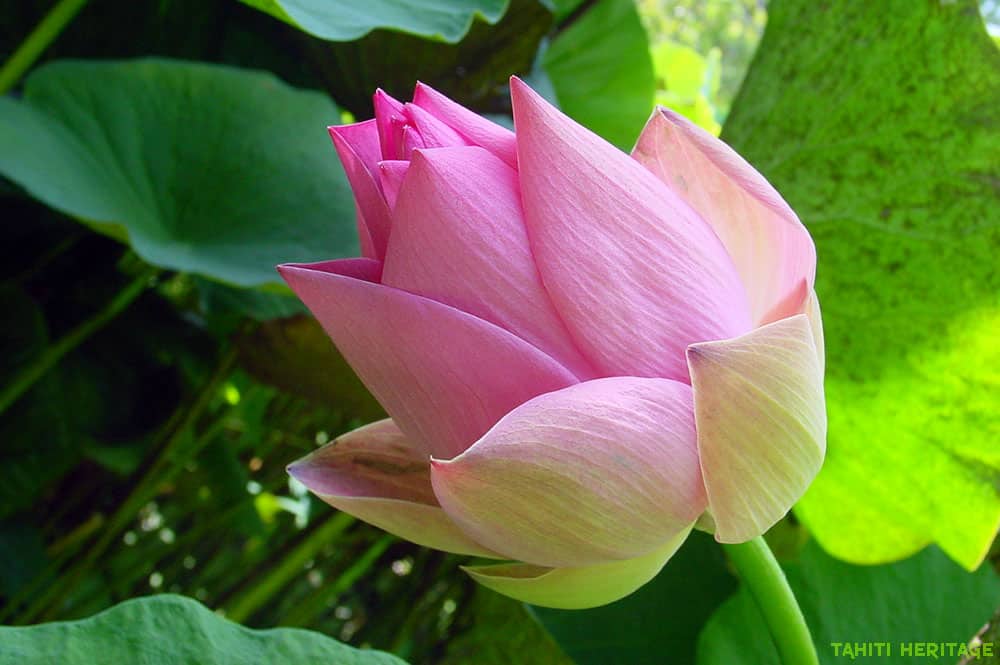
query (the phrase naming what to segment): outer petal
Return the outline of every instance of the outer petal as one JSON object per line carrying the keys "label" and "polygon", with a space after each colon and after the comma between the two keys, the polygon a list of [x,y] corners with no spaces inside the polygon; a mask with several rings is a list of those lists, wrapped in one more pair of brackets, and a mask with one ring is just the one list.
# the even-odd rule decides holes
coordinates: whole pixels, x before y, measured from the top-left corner
{"label": "outer petal", "polygon": [[513,132],[484,118],[424,84],[418,82],[413,97],[413,102],[452,128],[471,143],[487,149],[511,167],[517,168],[516,140]]}
{"label": "outer petal", "polygon": [[782,301],[804,281],[812,288],[815,274],[816,258],[814,245],[808,233],[795,214],[774,188],[749,164],[726,144],[678,114],[662,108],[655,111],[639,138],[633,156],[689,203],[711,225],[731,255],[747,290],[754,322],[757,326],[782,318],[776,311]]}
{"label": "outer petal", "polygon": [[822,323],[821,311],[817,295],[814,291],[810,291],[803,310],[809,320],[819,360],[820,370],[821,374],[825,372],[825,338]]}
{"label": "outer petal", "polygon": [[437,302],[371,282],[381,266],[377,262],[362,258],[308,265],[284,265],[278,270],[318,319],[350,365],[407,436],[424,452],[447,457],[456,455],[481,436],[504,414],[532,397],[576,383],[576,379],[556,361],[514,335],[473,316]]}
{"label": "outer petal", "polygon": [[428,457],[412,444],[391,420],[385,419],[362,427],[346,434],[289,466],[288,471],[327,503],[391,533],[421,545],[455,553],[492,557],[497,556],[468,538],[447,516],[437,503],[430,484]]}
{"label": "outer petal", "polygon": [[576,348],[543,287],[528,244],[517,185],[517,173],[486,150],[475,146],[418,151],[414,156],[394,210],[393,234],[388,248],[382,282],[453,306],[507,329],[552,356],[581,378],[592,378],[594,370]]}
{"label": "outer petal", "polygon": [[654,578],[691,532],[689,527],[651,553],[636,558],[591,566],[571,568],[548,568],[526,564],[506,564],[464,567],[463,569],[479,583],[497,592],[530,604],[561,609],[585,609],[610,603],[630,594]]}
{"label": "outer petal", "polygon": [[563,115],[516,78],[511,85],[517,135],[520,182],[529,238],[545,287],[581,349],[602,374],[656,376],[688,380],[683,350],[693,342],[736,336],[752,328],[746,294],[728,254],[709,226],[682,200],[633,159]]}
{"label": "outer petal", "polygon": [[590,381],[532,399],[509,414],[461,456],[449,461],[432,460],[432,484],[442,506],[458,525],[478,542],[509,557],[542,566],[577,567],[644,556],[689,528],[707,504],[698,464],[690,386],[670,380],[616,377]]}
{"label": "outer petal", "polygon": [[378,135],[374,119],[360,123],[330,127],[329,132],[354,194],[358,217],[359,234],[364,256],[378,260],[384,257],[390,229],[390,212],[379,187],[376,165],[381,158]]}
{"label": "outer petal", "polygon": [[688,350],[694,396],[699,451],[710,510],[716,524],[715,538],[721,542],[743,542],[759,535],[779,520],[803,493],[821,467],[825,452],[826,424],[822,367],[809,317],[800,314],[767,325],[735,339],[692,345]]}

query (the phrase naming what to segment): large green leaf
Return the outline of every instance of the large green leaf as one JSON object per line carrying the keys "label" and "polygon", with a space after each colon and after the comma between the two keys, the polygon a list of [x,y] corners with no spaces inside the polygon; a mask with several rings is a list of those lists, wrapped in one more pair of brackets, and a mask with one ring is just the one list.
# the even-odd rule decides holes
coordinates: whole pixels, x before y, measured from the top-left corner
{"label": "large green leaf", "polygon": [[494,24],[506,11],[509,0],[368,0],[362,4],[355,0],[242,0],[247,3],[319,38],[336,41],[348,41],[356,39],[377,28],[385,28],[456,43],[467,33],[475,16]]}
{"label": "large green leaf", "polygon": [[[895,564],[873,567],[855,566],[840,562],[825,553],[813,542],[803,550],[800,563],[787,565],[786,572],[808,622],[822,665],[838,665],[855,660],[845,655],[844,645],[886,643],[890,645],[853,653],[863,661],[891,665],[938,661],[914,656],[918,643],[951,643],[955,648],[969,640],[990,616],[1000,595],[1000,579],[988,568],[971,575],[952,562],[936,548],[931,548],[910,559]],[[750,595],[743,588],[715,612],[699,638],[698,665],[777,665],[781,664],[763,620]],[[954,653],[937,662],[956,663],[960,657]],[[910,643],[908,656],[902,645]]]}
{"label": "large green leaf", "polygon": [[26,627],[0,627],[0,663],[27,665],[58,663],[62,665],[91,665],[97,663],[125,663],[149,665],[245,665],[249,663],[335,663],[339,665],[405,665],[398,658],[381,652],[353,649],[319,633],[298,629],[251,630],[226,620],[192,599],[175,595],[157,595],[127,601],[97,615],[80,621],[52,623]]}
{"label": "large green leaf", "polygon": [[773,0],[764,39],[722,134],[777,186],[810,229],[818,249],[817,289],[824,311],[828,362],[829,446],[825,467],[796,510],[822,545],[835,556],[859,563],[892,562],[934,542],[969,569],[980,564],[1000,525],[1000,335],[1000,204],[1000,51],[989,41],[972,0],[953,2],[816,3],[811,0]]}
{"label": "large green leaf", "polygon": [[[571,14],[543,55],[542,64],[555,90],[560,106],[568,115],[623,149],[630,149],[652,111],[654,101],[655,77],[646,34],[632,0],[603,0],[593,4],[577,17]],[[560,10],[572,5],[560,3]]]}
{"label": "large green leaf", "polygon": [[141,60],[103,63],[67,61],[47,65],[28,77],[23,99],[0,98],[0,171],[45,203],[89,223],[112,236],[128,240],[142,258],[158,266],[195,273],[244,287],[279,281],[273,267],[279,262],[317,260],[357,253],[351,195],[324,128],[339,120],[339,110],[322,94],[292,89],[268,74],[209,65],[159,60]]}
{"label": "large green leaf", "polygon": [[589,610],[564,611],[538,608],[532,610],[566,652],[580,665],[626,664],[631,665],[694,665],[697,634],[711,614],[735,589],[735,580],[727,571],[721,548],[702,532],[693,532],[688,540],[654,580],[626,598],[606,606]]}
{"label": "large green leaf", "polygon": [[510,108],[506,87],[511,74],[529,70],[534,62],[540,42],[548,31],[552,21],[551,13],[541,0],[511,0],[508,12],[494,25],[476,22],[462,41],[456,44],[436,42],[397,32],[377,30],[361,39],[350,42],[323,42],[301,39],[309,64],[317,71],[334,98],[360,119],[372,117],[372,94],[377,87],[403,101],[409,101],[418,80],[446,93],[460,103],[478,111],[509,112]]}

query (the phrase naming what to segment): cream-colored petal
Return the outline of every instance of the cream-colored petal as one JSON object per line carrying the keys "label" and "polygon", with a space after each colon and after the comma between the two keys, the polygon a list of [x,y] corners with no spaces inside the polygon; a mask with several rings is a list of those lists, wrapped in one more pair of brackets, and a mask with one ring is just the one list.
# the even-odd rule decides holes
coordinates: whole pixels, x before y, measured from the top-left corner
{"label": "cream-colored petal", "polygon": [[710,510],[716,524],[716,540],[729,543],[742,542],[760,535],[780,519],[802,495],[821,467],[825,453],[826,427],[822,362],[816,346],[816,329],[803,313],[761,327],[737,338],[696,344],[688,348],[688,362],[691,373],[699,453]]}
{"label": "cream-colored petal", "polygon": [[586,609],[611,603],[630,594],[654,578],[686,539],[691,530],[689,526],[668,542],[650,553],[637,558],[583,567],[563,568],[551,568],[519,563],[464,567],[463,569],[479,583],[499,593],[530,604],[561,609]]}
{"label": "cream-colored petal", "polygon": [[508,558],[551,568],[573,568],[642,557],[690,526],[707,505],[699,464],[690,386],[673,380],[626,377],[595,379],[538,396],[510,412],[468,450],[451,460],[431,460],[431,481],[438,501],[451,518],[472,538]]}

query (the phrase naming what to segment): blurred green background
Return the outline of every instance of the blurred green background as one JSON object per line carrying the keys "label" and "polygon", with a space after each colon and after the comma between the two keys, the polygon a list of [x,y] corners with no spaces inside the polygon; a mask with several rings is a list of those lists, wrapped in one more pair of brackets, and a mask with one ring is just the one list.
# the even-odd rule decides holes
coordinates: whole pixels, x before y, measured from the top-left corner
{"label": "blurred green background", "polygon": [[[734,145],[783,192],[816,238],[827,337],[830,446],[826,467],[795,513],[769,534],[823,640],[969,640],[1000,604],[995,538],[1000,515],[1000,50],[1000,2],[889,0],[883,3],[733,0],[484,0],[349,2],[190,0],[64,2],[66,29],[23,68],[10,58],[55,4],[35,1],[0,2],[0,88],[0,258],[0,469],[0,624],[21,625],[86,617],[132,597],[168,592],[192,597],[228,619],[254,627],[302,627],[419,663],[764,663],[775,657],[744,629],[754,612],[710,539],[695,537],[652,585],[627,601],[591,613],[538,612],[477,587],[456,568],[465,558],[414,547],[326,507],[285,475],[284,465],[382,412],[273,271],[274,264],[356,255],[353,201],[324,128],[369,116],[376,86],[406,100],[418,78],[501,122],[510,122],[506,78],[517,72],[578,121],[627,151],[656,103],[670,106]],[[835,593],[853,623],[813,599]]]}

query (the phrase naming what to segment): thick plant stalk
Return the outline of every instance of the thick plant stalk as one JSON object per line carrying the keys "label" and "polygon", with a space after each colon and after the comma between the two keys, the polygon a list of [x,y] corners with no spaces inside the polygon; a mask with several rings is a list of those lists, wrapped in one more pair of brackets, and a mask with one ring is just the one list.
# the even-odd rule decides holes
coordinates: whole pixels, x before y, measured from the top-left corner
{"label": "thick plant stalk", "polygon": [[16,85],[26,71],[31,67],[46,48],[51,44],[85,4],[88,0],[60,0],[45,16],[42,20],[0,69],[0,94],[4,94]]}
{"label": "thick plant stalk", "polygon": [[744,543],[722,545],[764,618],[781,659],[783,665],[819,665],[818,657],[806,622],[784,573],[762,536]]}

